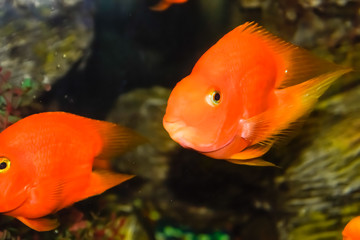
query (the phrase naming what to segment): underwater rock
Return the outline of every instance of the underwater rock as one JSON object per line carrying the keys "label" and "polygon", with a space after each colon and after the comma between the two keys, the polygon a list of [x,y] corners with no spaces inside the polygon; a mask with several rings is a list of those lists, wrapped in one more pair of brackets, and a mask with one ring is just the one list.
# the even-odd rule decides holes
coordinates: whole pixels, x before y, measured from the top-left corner
{"label": "underwater rock", "polygon": [[150,89],[136,89],[120,96],[115,105],[112,112],[108,115],[107,120],[121,124],[135,130],[147,139],[148,143],[141,146],[121,158],[130,165],[126,166],[131,169],[135,174],[140,175],[140,177],[154,181],[163,181],[167,174],[169,161],[168,154],[176,148],[177,144],[171,140],[162,125],[162,120],[166,107],[167,101],[171,90],[159,87],[154,87]]}
{"label": "underwater rock", "polygon": [[88,56],[89,46],[93,37],[93,1],[89,0],[84,1],[78,0],[54,1],[40,0],[17,0],[13,1],[0,1],[0,57],[1,67],[11,72],[12,76],[10,81],[13,86],[20,86],[24,80],[31,81],[31,88],[29,92],[22,97],[22,105],[28,105],[39,92],[45,89],[49,90],[49,86],[58,79],[66,74],[70,68],[82,58]]}
{"label": "underwater rock", "polygon": [[298,3],[302,6],[306,8],[315,8],[322,7],[327,4],[334,4],[339,6],[343,6],[350,2],[349,0],[325,0],[327,1],[321,0],[299,0]]}
{"label": "underwater rock", "polygon": [[283,217],[278,223],[278,228],[281,240],[320,239],[342,239],[341,233],[345,225],[351,218],[360,214],[360,180],[358,171],[360,166],[360,86],[331,97],[320,102],[303,127],[300,134],[286,146],[277,151],[276,159],[282,159],[280,166],[288,166],[284,171],[283,175],[277,177],[276,182],[278,189],[278,207],[279,215]]}
{"label": "underwater rock", "polygon": [[[293,43],[306,48],[312,48],[320,46],[329,49],[353,40],[360,35],[359,27],[354,19],[359,19],[358,11],[359,7],[359,3],[343,0],[345,1],[337,0],[332,1],[312,0],[280,1],[273,1],[269,0],[259,8],[258,14],[255,19],[259,19],[263,26],[272,32]],[[246,20],[254,20],[254,12],[253,15],[248,16]],[[242,10],[246,13],[246,5],[244,5]]]}
{"label": "underwater rock", "polygon": [[247,8],[259,8],[263,6],[263,5],[267,3],[266,2],[261,0],[241,0],[239,1],[242,6],[242,7]]}

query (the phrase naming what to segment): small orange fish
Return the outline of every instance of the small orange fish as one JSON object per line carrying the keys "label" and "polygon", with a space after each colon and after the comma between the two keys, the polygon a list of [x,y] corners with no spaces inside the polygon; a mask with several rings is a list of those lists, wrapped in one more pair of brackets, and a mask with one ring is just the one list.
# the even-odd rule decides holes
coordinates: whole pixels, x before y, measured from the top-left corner
{"label": "small orange fish", "polygon": [[345,227],[342,233],[343,237],[343,240],[360,240],[360,216],[353,218]]}
{"label": "small orange fish", "polygon": [[213,158],[224,159],[234,163],[251,165],[268,166],[274,164],[258,159],[269,150],[280,134],[292,127],[294,122],[310,111],[317,100],[334,80],[353,69],[340,66],[318,58],[301,48],[293,45],[278,38],[253,22],[247,22],[228,33],[206,52],[202,56],[195,65],[190,75],[181,80],[174,88],[169,98],[163,124],[172,139],[184,147],[193,149]]}
{"label": "small orange fish", "polygon": [[38,231],[49,231],[59,226],[57,219],[50,218],[46,215],[55,213],[61,209],[69,206],[76,202],[98,194],[133,177],[134,176],[115,173],[109,170],[108,159],[123,152],[129,148],[138,144],[141,138],[130,130],[112,123],[87,118],[63,112],[48,112],[46,113],[34,114],[19,121],[4,130],[0,135],[0,212],[16,218],[31,228]]}
{"label": "small orange fish", "polygon": [[175,4],[179,4],[187,2],[187,0],[160,0],[160,2],[159,2],[155,5],[149,8],[152,10],[155,11],[163,11],[167,9],[172,5]]}

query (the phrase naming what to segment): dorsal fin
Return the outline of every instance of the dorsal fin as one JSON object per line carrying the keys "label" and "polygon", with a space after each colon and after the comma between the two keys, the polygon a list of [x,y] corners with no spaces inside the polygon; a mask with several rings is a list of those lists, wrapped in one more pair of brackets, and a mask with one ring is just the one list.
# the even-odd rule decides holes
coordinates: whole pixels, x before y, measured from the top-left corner
{"label": "dorsal fin", "polygon": [[341,75],[352,70],[351,68],[344,67],[333,63],[326,60],[321,59],[315,56],[306,50],[299,47],[295,47],[291,52],[289,58],[290,63],[285,71],[284,79],[278,87],[278,89],[286,88],[292,86],[300,84],[311,79],[316,78],[324,74],[331,74],[337,72],[341,72]]}
{"label": "dorsal fin", "polygon": [[102,148],[100,153],[95,157],[93,165],[94,168],[110,169],[109,160],[114,157],[118,156],[132,149],[140,144],[145,143],[146,139],[132,130],[122,126],[109,122],[97,120],[91,120],[91,124],[96,130],[100,136],[102,140]]}
{"label": "dorsal fin", "polygon": [[142,143],[146,142],[146,139],[132,130],[128,128],[112,123],[103,121],[95,120],[94,126],[95,126],[103,141],[103,147],[101,153],[95,158],[110,158],[121,154],[132,149]]}
{"label": "dorsal fin", "polygon": [[277,56],[278,70],[278,78],[280,81],[276,83],[276,88],[280,89],[285,88],[299,84],[308,80],[319,76],[323,74],[328,74],[339,71],[344,71],[348,72],[352,70],[351,68],[343,67],[313,55],[312,53],[302,48],[285,41],[269,32],[258,24],[253,22],[248,22],[238,27],[240,32],[241,31],[256,35],[273,51],[275,56]]}

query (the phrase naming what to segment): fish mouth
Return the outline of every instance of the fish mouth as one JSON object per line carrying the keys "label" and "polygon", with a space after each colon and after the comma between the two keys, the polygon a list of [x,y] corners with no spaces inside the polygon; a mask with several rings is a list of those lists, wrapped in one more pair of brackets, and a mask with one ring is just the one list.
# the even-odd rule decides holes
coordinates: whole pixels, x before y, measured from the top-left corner
{"label": "fish mouth", "polygon": [[[24,187],[18,191],[11,189],[12,185],[8,185],[9,188],[2,189],[3,192],[0,196],[0,213],[2,214],[9,215],[24,205],[29,199],[29,194],[28,189],[29,191],[29,186]],[[4,194],[8,194],[8,196],[4,196]]]}
{"label": "fish mouth", "polygon": [[184,129],[188,127],[187,126],[183,121],[177,120],[169,121],[164,118],[163,123],[163,125],[165,129],[173,140],[181,145],[182,147],[187,148],[193,148],[193,145],[189,142],[185,140],[184,133]]}
{"label": "fish mouth", "polygon": [[163,123],[164,128],[169,134],[172,139],[179,144],[184,148],[188,149],[192,149],[201,153],[209,153],[216,152],[222,149],[227,147],[233,140],[236,137],[234,136],[231,138],[223,145],[219,146],[215,146],[215,142],[203,143],[194,144],[195,139],[201,137],[199,133],[196,132],[196,128],[187,125],[184,121],[180,120],[168,120],[164,118]]}
{"label": "fish mouth", "polygon": [[12,208],[8,208],[0,211],[0,213],[5,215],[9,215],[13,212],[20,208],[27,200],[27,198],[25,198],[25,199],[16,206],[15,206]]}

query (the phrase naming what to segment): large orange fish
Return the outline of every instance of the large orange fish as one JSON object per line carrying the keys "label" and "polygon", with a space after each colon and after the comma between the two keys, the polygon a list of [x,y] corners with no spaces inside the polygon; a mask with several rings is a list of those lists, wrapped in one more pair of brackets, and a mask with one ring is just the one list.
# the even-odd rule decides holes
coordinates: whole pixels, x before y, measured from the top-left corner
{"label": "large orange fish", "polygon": [[174,4],[178,4],[187,2],[187,0],[160,0],[157,4],[149,8],[154,11],[163,11],[167,9],[172,5]]}
{"label": "large orange fish", "polygon": [[353,218],[345,227],[342,233],[343,237],[343,240],[360,240],[360,216]]}
{"label": "large orange fish", "polygon": [[195,65],[190,75],[181,80],[175,87],[170,95],[163,123],[171,138],[184,147],[193,149],[213,158],[224,159],[238,164],[257,165],[274,165],[258,158],[268,151],[277,139],[279,134],[290,128],[294,122],[310,111],[317,100],[335,79],[352,70],[318,58],[301,48],[279,39],[255,23],[247,22],[228,33],[206,52],[202,56]]}
{"label": "large orange fish", "polygon": [[139,143],[141,138],[130,130],[112,123],[87,118],[63,112],[50,112],[31,115],[12,125],[0,133],[0,212],[18,219],[29,227],[38,231],[50,231],[59,225],[57,219],[46,216],[55,213],[61,209],[69,206],[76,202],[100,193],[133,177],[133,175],[118,174],[109,170],[108,159]]}

